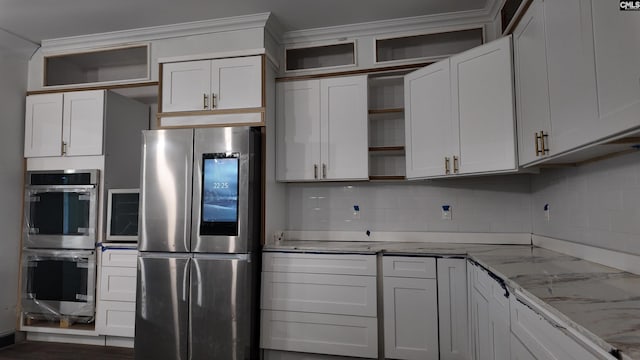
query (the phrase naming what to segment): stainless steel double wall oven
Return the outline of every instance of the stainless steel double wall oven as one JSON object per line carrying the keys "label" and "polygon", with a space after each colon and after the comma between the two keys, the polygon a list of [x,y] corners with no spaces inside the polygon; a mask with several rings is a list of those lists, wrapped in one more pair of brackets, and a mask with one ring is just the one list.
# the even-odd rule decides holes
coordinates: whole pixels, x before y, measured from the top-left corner
{"label": "stainless steel double wall oven", "polygon": [[60,170],[58,171],[31,171],[27,173],[25,197],[22,286],[22,312],[29,316],[50,318],[69,317],[92,319],[95,311],[95,277],[96,261],[95,248],[97,228],[99,170]]}

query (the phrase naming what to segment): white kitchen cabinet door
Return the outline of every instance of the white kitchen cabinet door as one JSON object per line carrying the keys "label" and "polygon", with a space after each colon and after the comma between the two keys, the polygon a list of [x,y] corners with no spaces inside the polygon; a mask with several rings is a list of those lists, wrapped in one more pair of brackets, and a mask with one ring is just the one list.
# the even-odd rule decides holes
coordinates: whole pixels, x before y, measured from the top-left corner
{"label": "white kitchen cabinet door", "polygon": [[506,292],[499,283],[490,277],[488,273],[477,266],[473,265],[472,278],[473,283],[470,300],[471,310],[471,322],[473,342],[472,358],[476,360],[510,360],[510,330],[509,299],[505,296]]}
{"label": "white kitchen cabinet door", "polygon": [[276,144],[277,152],[276,169],[277,179],[281,181],[293,181],[316,180],[320,179],[320,144],[321,140],[320,123],[320,83],[316,80],[307,80],[305,81],[283,82],[277,83],[277,104],[276,108],[278,121],[276,125],[277,140]]}
{"label": "white kitchen cabinet door", "polygon": [[135,302],[102,301],[97,304],[96,313],[96,330],[99,335],[104,335],[133,338],[135,334]]}
{"label": "white kitchen cabinet door", "polygon": [[568,150],[595,140],[597,136],[594,131],[597,120],[598,102],[596,87],[592,25],[591,20],[591,5],[589,0],[549,0],[544,2],[544,13],[546,32],[546,51],[548,70],[550,112],[552,119],[553,144],[550,150],[554,153],[558,153]]}
{"label": "white kitchen cabinet door", "polygon": [[439,338],[440,360],[465,360],[469,358],[468,354],[469,340],[468,329],[467,278],[466,259],[446,259],[437,259],[438,286]]}
{"label": "white kitchen cabinet door", "polygon": [[103,266],[101,269],[100,282],[100,293],[99,298],[102,300],[136,302],[136,268],[112,267]]}
{"label": "white kitchen cabinet door", "polygon": [[551,122],[549,104],[549,97],[544,14],[544,4],[542,0],[534,0],[513,32],[514,58],[518,138],[518,145],[519,165],[525,165],[550,154],[542,150],[542,132],[548,136],[544,139],[545,148],[551,150],[555,148],[552,143]]}
{"label": "white kitchen cabinet door", "polygon": [[63,94],[57,93],[55,94],[31,95],[26,98],[25,144],[24,153],[25,158],[32,157],[59,156],[62,154],[62,130]]}
{"label": "white kitchen cabinet door", "polygon": [[438,359],[438,316],[437,279],[429,279],[390,277],[385,276],[383,280],[384,324],[385,357],[392,359]]}
{"label": "white kitchen cabinet door", "polygon": [[457,126],[454,126],[451,115],[451,95],[450,64],[448,59],[428,66],[406,75],[404,80],[405,116],[406,175],[407,179],[416,179],[449,174],[452,170],[452,157],[458,154],[458,147]]}
{"label": "white kitchen cabinet door", "polygon": [[596,132],[598,137],[604,137],[639,126],[640,120],[640,17],[636,11],[620,11],[617,6],[612,6],[605,1],[590,0],[593,31],[593,41],[595,56],[595,66],[597,89],[597,104],[599,115]]}
{"label": "white kitchen cabinet door", "polygon": [[249,57],[243,57],[211,60],[211,109],[214,110],[247,108],[256,108],[262,106],[262,56],[253,56]]}
{"label": "white kitchen cabinet door", "polygon": [[211,60],[204,60],[200,61],[193,61],[162,64],[162,112],[192,111],[203,110],[208,110],[211,105]]}
{"label": "white kitchen cabinet door", "polygon": [[512,170],[516,168],[516,153],[511,39],[510,36],[477,47],[450,58],[451,65],[453,121],[458,123],[460,148],[459,165],[454,163],[454,172],[470,173]]}
{"label": "white kitchen cabinet door", "polygon": [[327,78],[320,81],[321,101],[321,178],[325,180],[368,180],[368,121],[367,98],[367,76],[354,76],[350,77]]}
{"label": "white kitchen cabinet door", "polygon": [[64,143],[63,150],[65,156],[77,156],[100,155],[103,153],[104,104],[105,94],[104,89],[103,90],[87,91],[69,92],[64,94],[62,137]]}

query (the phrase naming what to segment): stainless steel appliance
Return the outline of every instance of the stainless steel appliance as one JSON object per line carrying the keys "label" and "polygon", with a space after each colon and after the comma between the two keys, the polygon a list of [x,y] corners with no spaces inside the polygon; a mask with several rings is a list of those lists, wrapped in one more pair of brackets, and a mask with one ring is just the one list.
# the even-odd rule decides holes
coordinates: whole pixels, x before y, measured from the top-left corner
{"label": "stainless steel appliance", "polygon": [[40,318],[58,318],[62,316],[77,318],[85,318],[89,321],[93,320],[95,305],[95,266],[96,258],[94,250],[64,250],[24,249],[23,254],[23,262],[22,281],[23,285],[22,300],[22,310],[28,316],[35,315]]}
{"label": "stainless steel appliance", "polygon": [[139,250],[135,342],[136,359],[258,359],[259,238],[261,225],[260,180],[260,129],[244,127],[192,129],[143,131],[143,154],[140,202]]}
{"label": "stainless steel appliance", "polygon": [[96,240],[96,229],[99,174],[99,170],[61,170],[57,171],[27,171],[27,176],[25,200],[25,217],[24,246],[28,248],[73,249],[94,249]]}

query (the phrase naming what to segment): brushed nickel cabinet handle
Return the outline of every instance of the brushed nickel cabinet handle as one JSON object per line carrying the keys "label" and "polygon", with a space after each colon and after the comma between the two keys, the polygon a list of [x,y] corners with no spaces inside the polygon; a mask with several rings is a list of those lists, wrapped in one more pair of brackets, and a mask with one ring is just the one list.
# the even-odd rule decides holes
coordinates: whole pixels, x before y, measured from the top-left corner
{"label": "brushed nickel cabinet handle", "polygon": [[62,155],[66,155],[67,151],[67,143],[63,141],[61,145],[61,151]]}
{"label": "brushed nickel cabinet handle", "polygon": [[215,109],[217,105],[216,104],[216,94],[214,93],[212,93],[211,96],[212,101],[210,102],[212,102],[211,109]]}
{"label": "brushed nickel cabinet handle", "polygon": [[205,94],[203,94],[203,108],[206,110],[208,107],[208,96],[205,92]]}
{"label": "brushed nickel cabinet handle", "polygon": [[318,165],[316,164],[314,164],[314,179],[318,179]]}
{"label": "brushed nickel cabinet handle", "polygon": [[453,156],[453,170],[455,174],[459,173],[459,157],[455,156]]}
{"label": "brushed nickel cabinet handle", "polygon": [[322,166],[322,170],[323,178],[326,179],[327,177],[327,169],[326,164],[323,163]]}
{"label": "brushed nickel cabinet handle", "polygon": [[445,159],[445,173],[446,175],[450,174],[450,158],[448,157],[443,158]]}
{"label": "brushed nickel cabinet handle", "polygon": [[539,132],[535,132],[535,139],[534,137],[535,143],[535,153],[536,157],[541,155],[540,146],[539,147],[539,142],[541,138],[541,136],[537,133]]}

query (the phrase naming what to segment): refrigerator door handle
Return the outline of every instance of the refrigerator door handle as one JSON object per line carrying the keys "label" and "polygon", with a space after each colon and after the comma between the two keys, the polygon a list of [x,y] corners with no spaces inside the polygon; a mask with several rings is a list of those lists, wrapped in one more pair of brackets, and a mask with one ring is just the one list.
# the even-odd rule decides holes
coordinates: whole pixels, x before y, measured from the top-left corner
{"label": "refrigerator door handle", "polygon": [[202,306],[202,301],[203,297],[202,290],[202,274],[200,266],[198,261],[194,260],[193,262],[195,270],[196,278],[196,303],[198,306]]}
{"label": "refrigerator door handle", "polygon": [[182,289],[183,287],[182,296],[182,300],[186,302],[187,301],[188,301],[189,281],[189,267],[188,265],[183,268],[183,272]]}

